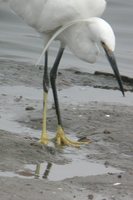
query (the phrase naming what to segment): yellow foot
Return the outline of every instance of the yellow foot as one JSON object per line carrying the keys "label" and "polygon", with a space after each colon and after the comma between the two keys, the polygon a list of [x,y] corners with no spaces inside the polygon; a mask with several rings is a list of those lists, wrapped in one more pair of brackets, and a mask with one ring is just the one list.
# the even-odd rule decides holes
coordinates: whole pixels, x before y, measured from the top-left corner
{"label": "yellow foot", "polygon": [[91,142],[89,141],[80,142],[76,141],[72,141],[66,137],[64,131],[61,126],[58,126],[57,133],[55,138],[57,146],[58,145],[63,145],[76,147],[80,147],[81,144],[87,144]]}
{"label": "yellow foot", "polygon": [[40,145],[41,144],[47,145],[49,141],[47,134],[48,133],[42,133],[41,137],[39,141]]}

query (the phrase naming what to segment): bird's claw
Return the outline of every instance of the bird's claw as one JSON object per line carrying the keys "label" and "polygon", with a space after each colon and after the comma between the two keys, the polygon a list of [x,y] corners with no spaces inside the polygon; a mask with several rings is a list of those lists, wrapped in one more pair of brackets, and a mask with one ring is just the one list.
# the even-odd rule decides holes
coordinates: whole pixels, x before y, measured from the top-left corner
{"label": "bird's claw", "polygon": [[55,136],[55,141],[57,145],[61,146],[65,145],[65,146],[80,147],[80,145],[85,144],[87,144],[91,142],[89,141],[80,142],[78,141],[73,141],[66,137],[63,129],[60,125],[57,130],[56,137]]}
{"label": "bird's claw", "polygon": [[43,145],[47,145],[49,141],[49,139],[46,133],[42,133],[41,137],[39,141],[39,143]]}
{"label": "bird's claw", "polygon": [[[59,146],[67,146],[76,147],[80,147],[80,145],[85,144],[91,143],[90,142],[90,140],[86,141],[73,141],[66,137],[66,136],[62,127],[60,126],[58,126],[56,136],[54,139],[51,140],[55,142],[55,144],[57,144]],[[49,141],[49,139],[47,133],[42,133],[41,137],[39,141],[40,144],[44,145],[48,145]]]}

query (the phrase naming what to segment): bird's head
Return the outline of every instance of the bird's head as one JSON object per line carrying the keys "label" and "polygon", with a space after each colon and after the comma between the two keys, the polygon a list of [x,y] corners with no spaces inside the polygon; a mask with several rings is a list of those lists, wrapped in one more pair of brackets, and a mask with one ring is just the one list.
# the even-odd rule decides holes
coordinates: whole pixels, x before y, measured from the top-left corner
{"label": "bird's head", "polygon": [[100,18],[94,17],[89,19],[88,27],[89,25],[89,30],[91,34],[91,40],[95,43],[103,47],[104,50],[106,54],[108,60],[113,70],[119,85],[121,91],[124,97],[124,91],[122,82],[117,65],[116,60],[114,55],[115,45],[115,36],[113,30],[109,24],[104,20]]}
{"label": "bird's head", "polygon": [[94,18],[90,18],[89,21],[88,26],[89,24],[89,29],[91,33],[91,39],[95,42],[99,43],[100,44],[105,44],[108,49],[111,49],[109,50],[114,51],[115,49],[115,37],[114,32],[112,28],[106,21],[102,19],[97,17],[92,17]]}

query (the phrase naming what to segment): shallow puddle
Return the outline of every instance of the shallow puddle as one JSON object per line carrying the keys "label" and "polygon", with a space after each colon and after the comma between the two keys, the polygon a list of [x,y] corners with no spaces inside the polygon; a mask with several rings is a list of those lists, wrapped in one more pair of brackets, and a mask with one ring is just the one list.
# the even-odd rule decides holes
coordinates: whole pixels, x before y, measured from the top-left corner
{"label": "shallow puddle", "polygon": [[[67,178],[72,178],[77,176],[82,177],[94,175],[98,175],[110,173],[120,173],[121,171],[111,167],[106,168],[104,165],[96,163],[89,162],[84,160],[76,160],[78,161],[74,161],[68,164],[63,165],[59,165],[50,163],[43,163],[37,166],[37,168],[40,168],[39,173],[38,175],[37,172],[39,170],[36,170],[36,177],[43,178],[47,178],[45,179],[56,181],[63,180]],[[29,169],[31,169],[33,172],[35,168],[35,166],[33,165],[29,165],[25,167]]]}
{"label": "shallow puddle", "polygon": [[36,100],[42,100],[43,98],[43,93],[42,89],[38,89],[33,87],[29,87],[21,85],[17,86],[1,86],[0,89],[0,94],[2,94],[15,97],[15,96],[18,97],[22,96],[22,98]]}
{"label": "shallow puddle", "polygon": [[96,163],[90,162],[83,160],[76,160],[64,165],[55,164],[51,163],[43,163],[36,165],[28,164],[30,165],[25,165],[25,168],[16,172],[8,172],[0,171],[0,176],[3,177],[13,177],[26,178],[30,178],[35,179],[33,178],[42,179],[47,179],[52,181],[56,181],[63,180],[67,178],[72,178],[77,176],[80,177],[92,176],[106,174],[119,173],[123,172],[119,170],[112,167],[107,167],[103,164]]}
{"label": "shallow puddle", "polygon": [[[119,103],[127,105],[133,105],[133,93],[131,92],[125,92],[125,98],[122,96],[121,91],[96,88],[88,86],[80,87],[82,86],[75,86],[59,91],[58,90],[59,96],[59,98],[61,103],[70,104],[78,104],[80,103],[85,104],[89,102],[93,102],[98,101],[96,102],[112,103]],[[24,86],[1,86],[0,89],[0,94],[3,95],[3,94],[12,97],[18,97],[22,96],[24,100],[25,99],[42,101],[43,99],[43,93],[42,89]],[[49,92],[49,100],[50,104],[52,100],[53,103],[53,96],[51,90]]]}
{"label": "shallow puddle", "polygon": [[98,102],[118,104],[129,105],[133,105],[133,93],[129,92],[125,92],[125,97],[122,96],[121,91],[117,90],[111,90],[96,88],[87,86],[83,87],[79,86],[74,86],[60,91],[59,95],[60,101],[66,104],[70,104],[71,101],[71,104],[80,104],[82,105],[91,102]]}
{"label": "shallow puddle", "polygon": [[[37,131],[21,125],[17,120],[19,116],[25,114],[25,106],[26,104],[30,105],[35,104],[39,110],[42,104],[43,99],[42,92],[43,94],[42,89],[32,88],[34,87],[20,86],[1,86],[0,88],[1,102],[3,101],[2,105],[0,109],[1,110],[0,121],[0,129],[11,132],[21,134],[21,133],[26,134],[27,134],[38,137],[38,133],[40,137],[40,132]],[[59,91],[59,97],[61,104],[70,105],[70,103],[73,105],[83,105],[90,102],[96,102],[94,101],[100,102],[111,103],[115,103],[115,104],[119,103],[127,105],[133,105],[133,94],[130,92],[126,92],[126,96],[124,99],[120,92],[121,91],[117,91],[102,89],[95,88],[87,86],[85,87],[76,86],[66,89],[62,89],[64,90]],[[48,102],[50,107],[51,107],[53,100],[52,93],[50,89],[49,96],[49,100]],[[19,101],[21,102],[15,102],[14,98],[15,99],[20,97],[21,95],[22,100]],[[5,111],[8,110],[8,113]]]}
{"label": "shallow puddle", "polygon": [[17,121],[13,120],[14,116],[10,113],[11,114],[6,114],[2,112],[1,111],[0,125],[0,129],[3,130],[16,134],[27,134],[33,136],[37,135],[38,137],[39,131],[31,129],[31,128],[23,126],[19,123]]}

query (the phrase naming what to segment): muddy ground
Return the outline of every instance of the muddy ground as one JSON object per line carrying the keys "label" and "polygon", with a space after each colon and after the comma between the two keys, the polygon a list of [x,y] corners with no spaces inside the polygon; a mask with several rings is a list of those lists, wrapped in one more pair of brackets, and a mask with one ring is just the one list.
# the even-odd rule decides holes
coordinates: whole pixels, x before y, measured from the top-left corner
{"label": "muddy ground", "polygon": [[[19,200],[23,199],[32,200],[70,200],[75,199],[79,200],[83,199],[100,200],[133,200],[133,123],[133,105],[117,103],[99,102],[96,100],[92,102],[72,105],[71,101],[69,105],[61,102],[61,110],[64,128],[69,137],[75,139],[89,138],[91,143],[81,146],[78,150],[70,147],[60,148],[52,144],[46,147],[38,144],[39,137],[36,133],[41,133],[42,121],[42,100],[25,98],[21,93],[21,86],[30,87],[37,89],[42,89],[42,84],[43,68],[33,66],[28,64],[2,60],[0,62],[0,82],[1,88],[10,86],[10,90],[14,90],[14,86],[20,87],[20,93],[11,96],[12,91],[9,93],[4,90],[0,94],[1,98],[0,103],[1,116],[0,117],[2,123],[3,114],[16,114],[14,118],[10,119],[10,123],[17,122],[20,126],[19,133],[11,131],[7,121],[0,131],[0,200]],[[59,91],[76,85],[84,87],[88,86],[93,87],[95,91],[99,88],[107,89],[114,92],[119,89],[113,75],[96,72],[92,74],[81,72],[76,68],[70,68],[68,69],[60,69],[58,76],[58,87]],[[82,175],[83,166],[79,170],[79,174],[68,177],[60,178],[60,175],[66,172],[58,170],[58,176],[59,180],[54,180],[54,176],[50,181],[50,174],[52,169],[52,165],[61,166],[70,166],[73,161],[88,163],[100,164],[105,168],[105,172],[101,173],[100,166],[97,173],[89,173],[90,169],[86,167],[87,175]],[[53,103],[51,103],[48,108],[47,128],[51,137],[55,135],[57,123]],[[123,77],[124,86],[126,91],[132,92],[133,88],[132,84],[133,80],[127,77]],[[38,169],[42,162],[47,164],[42,176]],[[25,169],[26,164],[36,166],[36,169]],[[22,131],[25,126],[29,131],[29,135]],[[30,132],[32,129],[32,135]]]}

